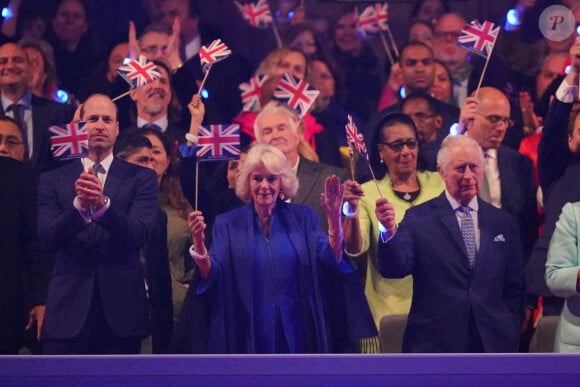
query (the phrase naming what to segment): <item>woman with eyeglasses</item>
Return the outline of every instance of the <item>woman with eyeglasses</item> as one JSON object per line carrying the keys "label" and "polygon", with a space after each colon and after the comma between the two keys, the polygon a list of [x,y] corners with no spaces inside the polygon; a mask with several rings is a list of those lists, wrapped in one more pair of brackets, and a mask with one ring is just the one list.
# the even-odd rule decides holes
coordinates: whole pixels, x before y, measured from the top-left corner
{"label": "woman with eyeglasses", "polygon": [[379,233],[378,221],[375,215],[375,201],[382,196],[395,206],[396,222],[401,221],[407,209],[436,197],[444,190],[444,184],[438,172],[417,171],[418,149],[418,132],[411,118],[401,113],[392,113],[381,120],[376,128],[374,137],[371,142],[370,155],[371,165],[377,179],[376,183],[371,180],[361,185],[353,180],[344,181],[345,189],[343,211],[345,216],[343,226],[345,241],[345,250],[348,255],[358,260],[363,267],[367,255],[365,294],[378,329],[382,317],[386,315],[408,314],[411,305],[412,287],[411,275],[402,279],[386,279],[381,276],[377,267],[377,252]]}

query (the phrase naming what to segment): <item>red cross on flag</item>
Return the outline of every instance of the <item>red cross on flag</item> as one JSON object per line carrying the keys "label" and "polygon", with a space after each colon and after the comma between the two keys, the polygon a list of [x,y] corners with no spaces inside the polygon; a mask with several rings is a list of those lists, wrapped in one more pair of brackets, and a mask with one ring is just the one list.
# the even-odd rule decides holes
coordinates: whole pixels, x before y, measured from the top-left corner
{"label": "red cross on flag", "polygon": [[66,160],[84,157],[88,155],[88,135],[86,131],[86,122],[72,122],[74,123],[55,125],[48,128],[51,133],[50,141],[51,143],[51,150],[55,158],[59,160]]}
{"label": "red cross on flag", "polygon": [[269,26],[273,21],[271,11],[269,6],[267,0],[259,0],[256,4],[251,3],[242,5],[238,1],[234,1],[234,3],[240,12],[242,16],[251,26],[259,28],[265,28]]}
{"label": "red cross on flag", "polygon": [[199,161],[230,160],[239,159],[240,147],[240,136],[239,125],[235,124],[225,124],[223,125],[218,125],[200,126],[198,134],[198,145],[197,156]]}
{"label": "red cross on flag", "polygon": [[225,59],[232,54],[232,51],[228,48],[226,44],[221,41],[221,39],[216,39],[208,46],[201,46],[199,52],[200,57],[200,61],[202,66],[211,65]]}
{"label": "red cross on flag", "polygon": [[466,25],[459,35],[457,45],[461,46],[474,53],[485,58],[491,55],[500,29],[499,25],[497,27],[491,22],[485,21],[481,25],[478,20],[473,20],[470,24]]}
{"label": "red cross on flag", "polygon": [[137,59],[133,60],[126,64],[121,66],[116,70],[119,75],[125,79],[132,89],[135,89],[145,85],[159,78],[162,78],[162,74],[155,64],[141,54]]}

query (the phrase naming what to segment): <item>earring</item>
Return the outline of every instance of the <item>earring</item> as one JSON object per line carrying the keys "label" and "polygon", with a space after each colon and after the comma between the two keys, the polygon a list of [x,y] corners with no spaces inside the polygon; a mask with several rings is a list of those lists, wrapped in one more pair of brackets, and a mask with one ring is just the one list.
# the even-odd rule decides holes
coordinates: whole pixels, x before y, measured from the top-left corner
{"label": "earring", "polygon": [[384,164],[384,161],[381,157],[380,159],[380,163],[383,164]]}

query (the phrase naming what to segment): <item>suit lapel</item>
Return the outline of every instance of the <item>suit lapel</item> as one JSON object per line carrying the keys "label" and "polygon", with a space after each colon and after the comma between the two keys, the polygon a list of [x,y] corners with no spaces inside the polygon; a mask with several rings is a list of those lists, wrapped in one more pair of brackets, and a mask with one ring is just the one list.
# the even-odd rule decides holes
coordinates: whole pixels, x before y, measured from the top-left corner
{"label": "suit lapel", "polygon": [[300,158],[300,162],[298,167],[297,174],[299,181],[299,188],[292,202],[297,203],[304,203],[306,198],[311,190],[312,185],[312,181],[314,178],[314,174],[312,169],[307,159]]}
{"label": "suit lapel", "polygon": [[491,243],[494,236],[492,230],[494,229],[492,220],[489,216],[489,213],[486,209],[485,203],[482,204],[482,200],[478,198],[479,205],[478,218],[478,225],[480,232],[480,246],[477,259],[477,263],[476,268],[481,262],[485,260],[486,255]]}
{"label": "suit lapel", "polygon": [[445,190],[434,203],[439,218],[452,237],[452,239],[457,246],[463,254],[467,260],[467,254],[464,241],[459,226],[456,215],[455,214],[445,195]]}
{"label": "suit lapel", "polygon": [[103,191],[105,195],[112,199],[113,199],[121,186],[122,186],[124,178],[124,167],[121,161],[115,158],[111,164],[109,171],[107,171],[107,176],[105,184]]}

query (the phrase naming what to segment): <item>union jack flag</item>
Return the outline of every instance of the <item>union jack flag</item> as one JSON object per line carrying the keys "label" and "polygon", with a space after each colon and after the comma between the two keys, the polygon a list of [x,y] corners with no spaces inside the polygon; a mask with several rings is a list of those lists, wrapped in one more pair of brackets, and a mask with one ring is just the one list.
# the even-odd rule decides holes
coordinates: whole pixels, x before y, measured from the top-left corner
{"label": "union jack flag", "polygon": [[356,11],[358,15],[357,20],[358,29],[362,34],[364,36],[368,34],[377,34],[380,30],[376,20],[375,13],[375,9],[371,6],[367,6],[359,15],[357,7]]}
{"label": "union jack flag", "polygon": [[360,156],[368,160],[369,158],[366,146],[363,135],[359,132],[357,127],[353,120],[352,115],[347,115],[348,123],[345,125],[347,141],[349,148],[349,152],[351,156],[353,155],[355,150],[359,153]]}
{"label": "union jack flag", "polygon": [[72,122],[74,123],[56,125],[49,127],[49,131],[53,134],[50,138],[52,155],[57,159],[62,160],[76,159],[87,156],[88,154],[88,135],[86,131],[85,122]]}
{"label": "union jack flag", "polygon": [[464,28],[459,35],[457,45],[461,46],[472,52],[485,58],[491,55],[493,49],[500,29],[500,26],[495,27],[493,23],[485,20],[481,25],[478,20],[474,20]]}
{"label": "union jack flag", "polygon": [[388,24],[388,3],[375,3],[374,7],[375,11],[374,13],[375,15],[375,19],[378,26],[382,31],[386,31],[389,29]]}
{"label": "union jack flag", "polygon": [[142,55],[140,55],[136,60],[132,60],[128,63],[119,67],[116,71],[129,84],[132,89],[135,89],[145,85],[159,78],[162,78],[162,74],[155,64]]}
{"label": "union jack flag", "polygon": [[314,88],[307,82],[288,73],[284,73],[273,94],[273,99],[285,104],[296,112],[299,117],[303,118],[306,114],[316,99],[320,92]]}
{"label": "union jack flag", "polygon": [[248,82],[241,83],[239,86],[241,93],[241,98],[243,105],[242,111],[257,111],[261,109],[260,100],[262,90],[262,86],[265,81],[267,77],[264,73],[251,78]]}
{"label": "union jack flag", "polygon": [[242,5],[238,1],[234,1],[235,4],[245,20],[253,27],[262,28],[268,27],[273,21],[272,14],[269,6],[266,0],[260,0],[255,4],[251,3]]}
{"label": "union jack flag", "polygon": [[225,59],[232,54],[232,51],[228,48],[226,44],[221,41],[221,39],[216,39],[208,46],[201,46],[199,52],[201,65],[204,66],[213,64]]}
{"label": "union jack flag", "polygon": [[240,149],[240,134],[239,125],[235,124],[218,125],[200,126],[198,136],[198,145],[197,156],[200,161],[227,160],[239,159]]}

